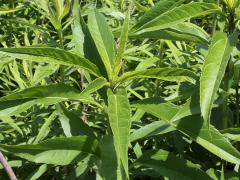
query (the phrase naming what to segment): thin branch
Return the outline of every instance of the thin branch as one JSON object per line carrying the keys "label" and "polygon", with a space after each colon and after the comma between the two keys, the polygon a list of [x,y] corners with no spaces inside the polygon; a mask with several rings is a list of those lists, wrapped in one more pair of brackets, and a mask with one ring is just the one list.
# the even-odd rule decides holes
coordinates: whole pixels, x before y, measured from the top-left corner
{"label": "thin branch", "polygon": [[10,179],[11,180],[17,180],[17,179],[11,167],[5,158],[1,151],[0,152],[0,162],[4,168]]}

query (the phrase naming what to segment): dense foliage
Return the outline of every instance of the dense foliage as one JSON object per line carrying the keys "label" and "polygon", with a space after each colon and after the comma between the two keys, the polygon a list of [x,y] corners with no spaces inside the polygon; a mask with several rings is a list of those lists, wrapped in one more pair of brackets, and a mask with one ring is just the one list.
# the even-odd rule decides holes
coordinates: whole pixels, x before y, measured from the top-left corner
{"label": "dense foliage", "polygon": [[[240,179],[240,124],[239,111],[240,99],[239,82],[240,76],[239,27],[240,9],[238,0],[84,0],[0,0],[0,122],[0,148],[18,179],[57,179],[95,179],[99,180],[156,179],[184,180],[191,179],[199,180],[216,179]],[[1,165],[0,179],[10,179]]]}

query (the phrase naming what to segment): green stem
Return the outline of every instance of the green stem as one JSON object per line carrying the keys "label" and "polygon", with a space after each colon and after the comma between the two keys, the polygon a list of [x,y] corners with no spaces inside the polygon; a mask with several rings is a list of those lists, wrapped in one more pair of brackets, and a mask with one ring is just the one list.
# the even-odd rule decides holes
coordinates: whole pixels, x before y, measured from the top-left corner
{"label": "green stem", "polygon": [[235,90],[236,92],[236,122],[238,128],[240,126],[239,115],[239,83],[238,85],[239,80],[238,78],[237,82],[237,86]]}
{"label": "green stem", "polygon": [[[62,28],[57,31],[59,38],[60,44],[60,48],[63,49],[64,49],[64,44],[63,33]],[[61,82],[64,83],[65,76],[64,71],[64,66],[60,66],[60,72]]]}
{"label": "green stem", "polygon": [[[212,34],[214,34],[216,30],[217,26],[217,22],[218,22],[217,18],[217,14],[215,15],[214,16],[214,21],[212,30]],[[217,5],[221,4],[220,3],[220,0],[217,0]]]}
{"label": "green stem", "polygon": [[[230,87],[230,80],[231,76],[230,74],[232,70],[231,66],[230,65],[230,59],[226,69],[224,80],[224,85],[223,90],[225,91],[226,95],[226,96],[223,102],[222,109],[222,118],[223,116],[222,123],[222,128],[225,129],[228,127],[228,94]],[[235,12],[234,11],[230,11],[228,18],[228,34],[232,34],[234,32],[235,28],[235,24],[234,20],[235,16]]]}
{"label": "green stem", "polygon": [[[162,61],[161,63],[164,53],[163,54],[164,49],[165,41],[160,40],[160,47],[159,52],[160,50],[159,59],[161,60],[157,61],[157,62],[156,66],[158,67],[162,67],[161,66]],[[160,82],[161,82],[158,78],[156,81],[156,91],[155,96],[159,96],[160,90]]]}

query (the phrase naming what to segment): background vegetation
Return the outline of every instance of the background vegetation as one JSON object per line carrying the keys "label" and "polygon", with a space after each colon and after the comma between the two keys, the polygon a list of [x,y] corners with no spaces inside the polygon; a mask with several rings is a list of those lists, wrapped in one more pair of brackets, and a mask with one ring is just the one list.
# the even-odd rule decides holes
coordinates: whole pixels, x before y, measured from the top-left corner
{"label": "background vegetation", "polygon": [[[240,179],[240,156],[239,81],[240,75],[239,26],[240,9],[238,0],[117,0],[0,0],[0,9],[0,148],[19,179],[68,179],[105,179],[109,180],[122,179],[172,179],[176,180],[199,179]],[[5,170],[1,166],[0,179],[9,179]]]}

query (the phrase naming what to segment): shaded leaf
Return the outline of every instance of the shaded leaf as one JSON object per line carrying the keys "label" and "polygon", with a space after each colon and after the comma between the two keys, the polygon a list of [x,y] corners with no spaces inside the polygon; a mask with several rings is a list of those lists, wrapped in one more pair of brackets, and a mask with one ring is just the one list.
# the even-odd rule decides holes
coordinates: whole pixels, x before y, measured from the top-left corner
{"label": "shaded leaf", "polygon": [[200,105],[203,118],[203,119],[209,123],[210,116],[213,103],[215,95],[216,94],[219,87],[222,79],[225,73],[225,70],[227,66],[234,45],[233,40],[234,42],[234,37],[228,38],[226,34],[224,33],[216,33],[213,38],[212,43],[208,51],[207,57],[205,59],[200,80]]}
{"label": "shaded leaf", "polygon": [[150,167],[156,171],[163,176],[165,176],[169,178],[174,180],[181,179],[187,180],[197,179],[201,180],[204,179],[205,180],[210,179],[208,180],[212,179],[196,165],[187,160],[181,159],[168,152],[164,150],[151,150],[153,151],[148,151],[143,154],[135,163]]}

